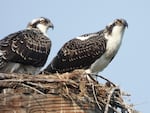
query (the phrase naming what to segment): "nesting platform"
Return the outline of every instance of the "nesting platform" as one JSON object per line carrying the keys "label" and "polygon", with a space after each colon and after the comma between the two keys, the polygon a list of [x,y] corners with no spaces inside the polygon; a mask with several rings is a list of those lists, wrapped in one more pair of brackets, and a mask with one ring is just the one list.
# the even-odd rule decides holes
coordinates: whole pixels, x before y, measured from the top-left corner
{"label": "nesting platform", "polygon": [[36,76],[20,74],[8,74],[0,73],[0,113],[138,113],[129,105],[124,102],[121,92],[120,88],[108,80],[104,79],[107,81],[106,82],[105,84],[99,83],[96,81],[91,79],[89,82],[89,75],[85,74],[83,70],[76,70],[76,71],[69,73],[62,74],[46,75],[38,75]]}

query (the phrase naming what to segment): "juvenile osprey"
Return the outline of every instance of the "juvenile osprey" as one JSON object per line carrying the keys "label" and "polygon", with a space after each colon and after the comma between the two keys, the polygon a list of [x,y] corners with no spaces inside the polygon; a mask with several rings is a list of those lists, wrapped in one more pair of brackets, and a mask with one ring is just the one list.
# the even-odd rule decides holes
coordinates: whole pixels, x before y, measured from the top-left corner
{"label": "juvenile osprey", "polygon": [[76,69],[85,69],[87,73],[95,73],[95,74],[103,70],[112,60],[116,54],[121,44],[123,36],[125,29],[128,25],[126,21],[123,19],[116,19],[114,22],[107,26],[102,30],[98,32],[94,33],[86,34],[82,35],[71,40],[64,44],[52,61],[44,71],[46,72],[53,73],[61,73],[68,72],[72,71]]}
{"label": "juvenile osprey", "polygon": [[51,42],[47,35],[47,31],[51,26],[53,29],[53,25],[49,19],[42,17],[34,19],[26,26],[28,27],[24,30],[19,31],[11,34],[5,37],[1,40],[0,41],[0,72],[6,73],[10,73],[14,72],[17,73],[36,74],[40,71],[41,67],[44,66],[45,63],[49,54],[51,46]]}

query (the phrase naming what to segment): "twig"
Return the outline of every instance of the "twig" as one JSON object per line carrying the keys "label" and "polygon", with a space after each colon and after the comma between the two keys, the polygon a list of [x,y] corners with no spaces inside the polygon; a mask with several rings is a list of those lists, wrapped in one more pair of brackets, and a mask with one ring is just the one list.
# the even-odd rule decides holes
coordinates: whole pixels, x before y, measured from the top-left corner
{"label": "twig", "polygon": [[[117,110],[115,107],[112,107],[109,103],[108,107],[109,107],[114,111],[117,113],[121,113],[118,111]],[[102,103],[106,105],[107,103],[105,101],[101,101]]]}
{"label": "twig", "polygon": [[[69,94],[69,90],[66,84],[67,83],[63,83],[65,87],[67,96],[71,99],[71,103],[72,101],[74,107],[75,103],[75,102],[71,95]],[[76,113],[76,108],[75,106],[74,111]]]}
{"label": "twig", "polygon": [[0,80],[2,82],[27,82],[25,81],[32,82],[50,82],[48,83],[55,82],[65,82],[69,80],[61,79],[40,79],[36,78],[38,79],[10,79]]}
{"label": "twig", "polygon": [[29,88],[43,95],[46,95],[44,93],[35,88],[30,86],[23,83],[21,85]]}
{"label": "twig", "polygon": [[[110,83],[115,87],[116,85],[112,82],[106,78],[100,75],[93,73],[87,73],[87,74],[98,77],[104,80],[105,80]],[[90,78],[95,79],[93,77]]]}
{"label": "twig", "polygon": [[101,75],[94,74],[96,75],[94,76],[100,77],[100,78],[105,80],[110,83],[115,87],[117,86],[112,82],[106,78]]}
{"label": "twig", "polygon": [[108,113],[109,108],[108,110],[109,107],[109,104],[112,96],[114,92],[114,91],[118,89],[118,87],[113,87],[115,88],[112,88],[109,95],[108,94],[107,103],[106,104],[104,113]]}
{"label": "twig", "polygon": [[45,88],[40,84],[32,82],[26,82],[26,83],[31,85],[34,86],[42,88]]}
{"label": "twig", "polygon": [[101,106],[100,106],[95,93],[95,89],[93,83],[92,85],[92,89],[94,97],[95,100],[100,110],[102,110]]}

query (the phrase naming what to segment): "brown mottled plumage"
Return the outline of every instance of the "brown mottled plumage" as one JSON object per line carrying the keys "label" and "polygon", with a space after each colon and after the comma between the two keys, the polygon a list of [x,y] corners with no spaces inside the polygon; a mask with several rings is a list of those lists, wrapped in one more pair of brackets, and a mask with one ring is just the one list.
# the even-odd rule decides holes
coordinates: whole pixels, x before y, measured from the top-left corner
{"label": "brown mottled plumage", "polygon": [[41,67],[43,67],[46,62],[47,59],[50,51],[51,46],[51,42],[46,33],[49,27],[53,27],[53,25],[49,19],[43,17],[32,20],[29,24],[28,23],[27,29],[16,32],[11,34],[0,40],[0,72],[9,73],[11,72],[20,73],[35,74],[39,72]]}
{"label": "brown mottled plumage", "polygon": [[100,71],[101,71],[109,64],[116,54],[121,44],[124,31],[126,26],[127,26],[127,22],[123,19],[116,19],[114,22],[107,26],[106,27],[106,28],[98,32],[82,35],[71,40],[65,43],[51,62],[44,71],[47,73],[47,72],[52,73],[61,73],[68,72],[72,71],[76,69],[84,69],[89,73],[97,73]]}

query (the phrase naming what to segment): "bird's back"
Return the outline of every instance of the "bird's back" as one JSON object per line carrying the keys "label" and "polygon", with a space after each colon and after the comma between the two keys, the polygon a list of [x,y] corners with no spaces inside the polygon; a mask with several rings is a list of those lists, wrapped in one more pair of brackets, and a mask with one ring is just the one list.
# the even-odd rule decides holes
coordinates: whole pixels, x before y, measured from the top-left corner
{"label": "bird's back", "polygon": [[4,70],[1,68],[9,67],[5,64],[12,63],[18,63],[23,65],[27,65],[35,67],[42,67],[45,63],[47,59],[49,52],[50,52],[51,42],[47,36],[43,35],[44,34],[37,29],[27,29],[25,30],[19,31],[15,33],[13,33],[9,35],[0,41],[0,70]]}
{"label": "bird's back", "polygon": [[[73,39],[64,44],[62,48],[59,51],[52,61],[47,67],[44,71],[47,72],[54,73],[58,72],[61,73],[73,71],[75,69],[85,69],[89,68],[92,63],[97,59],[105,52],[106,42],[105,38],[103,38],[103,31],[99,31],[101,32],[87,34],[79,36],[81,38],[85,38],[84,40],[79,39],[79,38],[79,37]],[[86,37],[87,37],[88,37],[87,40]]]}

